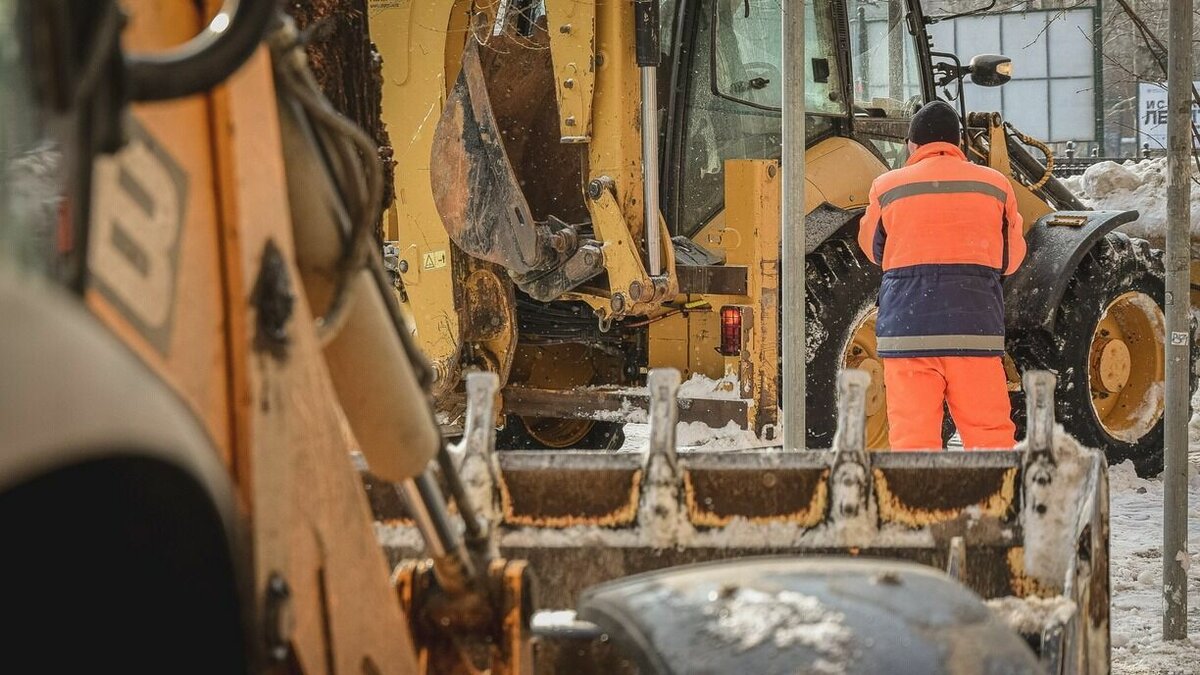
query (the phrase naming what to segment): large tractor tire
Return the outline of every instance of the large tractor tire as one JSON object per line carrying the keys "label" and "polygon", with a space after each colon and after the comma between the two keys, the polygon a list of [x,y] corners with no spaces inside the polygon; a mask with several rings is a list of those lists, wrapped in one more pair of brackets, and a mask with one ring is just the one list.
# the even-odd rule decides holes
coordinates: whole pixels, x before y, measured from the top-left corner
{"label": "large tractor tire", "polygon": [[854,367],[867,371],[871,377],[867,406],[867,448],[888,448],[888,431],[882,363],[877,355],[875,335],[876,304],[881,277],[881,269],[868,261],[852,237],[843,235],[831,238],[806,257],[806,375],[807,391],[806,414],[806,447],[815,449],[831,447],[837,423],[837,377],[845,367]]}
{"label": "large tractor tire", "polygon": [[[1055,414],[1066,430],[1084,445],[1103,450],[1112,464],[1131,459],[1141,475],[1156,475],[1163,467],[1163,440],[1164,316],[1161,309],[1164,296],[1164,268],[1162,252],[1151,248],[1148,242],[1112,232],[1092,248],[1071,277],[1059,307],[1053,334],[1041,332],[1009,336],[1007,348],[1019,370],[1044,369],[1056,373]],[[1022,392],[1013,392],[1013,415],[1018,427],[1018,439],[1024,436],[1025,404]]]}
{"label": "large tractor tire", "polygon": [[617,450],[624,444],[625,438],[622,423],[585,420],[545,418],[531,418],[509,415],[504,428],[497,433],[496,447],[503,450],[553,450],[564,449]]}

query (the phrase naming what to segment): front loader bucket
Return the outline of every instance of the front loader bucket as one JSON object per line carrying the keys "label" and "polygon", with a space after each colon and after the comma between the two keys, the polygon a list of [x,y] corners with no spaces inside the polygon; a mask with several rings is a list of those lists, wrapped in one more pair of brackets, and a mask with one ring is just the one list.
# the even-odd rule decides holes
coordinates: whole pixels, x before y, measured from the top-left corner
{"label": "front loader bucket", "polygon": [[[470,444],[472,424],[490,427],[492,391],[469,391],[467,441],[461,455],[461,472],[490,521],[503,556],[528,560],[537,582],[536,606],[546,609],[573,609],[585,588],[629,575],[684,564],[770,554],[850,556],[903,559],[942,569],[1013,617],[1023,618],[1027,641],[1038,646],[1051,672],[1093,672],[1088,664],[1108,661],[1107,470],[1101,454],[1081,448],[1052,423],[1053,376],[1049,386],[1030,373],[1030,438],[1014,451],[979,452],[867,453],[863,449],[865,374],[847,371],[840,382],[839,425],[833,449],[796,452],[767,449],[733,452],[674,449],[678,372],[654,370],[649,379],[651,438],[648,453],[611,453],[586,451],[478,453]],[[420,556],[419,542],[398,501],[387,507],[375,500],[381,538],[396,558]],[[1040,610],[1046,621],[1027,619]]]}

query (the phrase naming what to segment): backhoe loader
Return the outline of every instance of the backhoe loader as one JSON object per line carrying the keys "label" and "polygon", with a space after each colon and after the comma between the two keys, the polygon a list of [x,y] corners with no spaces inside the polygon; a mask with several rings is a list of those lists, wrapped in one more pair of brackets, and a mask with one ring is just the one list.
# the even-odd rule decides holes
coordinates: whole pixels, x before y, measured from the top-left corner
{"label": "backhoe loader", "polygon": [[[1053,427],[1053,377],[1028,372],[1030,434],[1023,453],[871,455],[864,450],[870,376],[850,369],[839,377],[841,410],[833,452],[756,453],[720,458],[675,452],[678,371],[650,372],[652,451],[647,455],[494,453],[496,375],[476,372],[468,376],[467,434],[453,452],[439,436],[431,399],[433,373],[414,346],[373,236],[383,198],[382,160],[374,143],[323,98],[303,48],[311,40],[270,2],[7,0],[0,2],[0,503],[0,594],[10,618],[2,663],[11,672],[234,673],[826,672],[887,673],[1106,673],[1108,604],[1106,464]],[[372,528],[370,507],[400,509],[414,551],[389,567]],[[532,616],[535,607],[580,608],[572,621]],[[598,505],[586,492],[591,485],[626,499]],[[790,554],[747,561],[731,559],[750,551]],[[910,562],[846,559],[858,555],[908,558]],[[667,564],[705,560],[708,564],[668,570]],[[524,547],[532,560],[500,557]]]}
{"label": "backhoe loader", "polygon": [[[396,198],[383,223],[397,289],[415,325],[415,338],[436,369],[434,391],[448,428],[461,412],[463,372],[494,371],[501,381],[501,448],[618,448],[622,422],[645,419],[645,373],[653,367],[673,367],[695,380],[681,401],[681,420],[720,428],[732,422],[770,440],[778,428],[780,328],[780,234],[780,184],[782,39],[779,0],[551,0],[390,2],[371,0],[370,30],[383,58],[383,115],[397,152],[409,158],[395,173]],[[935,51],[919,0],[822,0],[805,4],[806,140],[807,446],[830,446],[837,374],[848,367],[872,372],[867,443],[873,449],[887,448],[886,396],[874,339],[875,301],[880,275],[853,241],[872,179],[905,161],[907,120],[924,101],[958,98],[970,158],[1007,174],[1018,196],[1030,252],[1022,269],[1006,281],[1008,370],[1017,426],[1024,425],[1020,374],[1034,368],[1058,373],[1058,414],[1070,432],[1116,461],[1131,457],[1143,471],[1162,466],[1163,268],[1161,253],[1114,230],[1138,214],[1088,211],[1029,150],[1046,146],[1020,133],[996,113],[968,112],[961,81],[997,87],[1021,64],[985,54],[964,65],[956,55]]]}

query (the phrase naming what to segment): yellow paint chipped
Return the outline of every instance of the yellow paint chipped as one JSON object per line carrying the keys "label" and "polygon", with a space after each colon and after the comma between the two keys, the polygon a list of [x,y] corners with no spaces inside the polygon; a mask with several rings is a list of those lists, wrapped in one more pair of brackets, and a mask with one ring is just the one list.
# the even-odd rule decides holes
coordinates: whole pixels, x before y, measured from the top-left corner
{"label": "yellow paint chipped", "polygon": [[581,515],[547,516],[520,515],[515,513],[511,494],[504,479],[499,480],[503,518],[506,525],[515,526],[527,526],[554,529],[560,529],[578,526],[593,526],[610,528],[628,525],[635,521],[638,508],[642,476],[642,470],[633,471],[627,502],[607,514],[596,516]]}
{"label": "yellow paint chipped", "polygon": [[825,469],[815,485],[812,498],[807,506],[794,512],[767,516],[732,516],[718,514],[703,508],[696,497],[695,490],[689,470],[684,472],[685,499],[690,522],[694,525],[708,527],[723,527],[729,525],[736,517],[755,524],[778,523],[790,523],[806,528],[813,527],[822,521],[826,510],[828,490],[827,485],[829,470]]}
{"label": "yellow paint chipped", "polygon": [[[891,492],[885,474],[879,469],[873,469],[874,481],[880,516],[883,521],[901,524],[913,528],[918,528],[953,520],[961,516],[967,507],[959,509],[921,509],[904,503]],[[1002,517],[1012,504],[1014,499],[1017,468],[1013,467],[1005,471],[1000,489],[972,506],[978,508],[980,516]]]}

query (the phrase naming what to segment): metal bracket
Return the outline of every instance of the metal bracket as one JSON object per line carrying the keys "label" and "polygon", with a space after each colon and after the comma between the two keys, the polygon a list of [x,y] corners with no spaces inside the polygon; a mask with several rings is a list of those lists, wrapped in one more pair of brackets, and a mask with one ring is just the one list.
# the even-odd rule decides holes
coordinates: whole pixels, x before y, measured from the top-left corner
{"label": "metal bracket", "polygon": [[554,72],[560,125],[560,141],[564,143],[586,143],[590,141],[592,106],[595,84],[595,3],[572,0],[546,0],[545,7],[550,43],[551,58]]}
{"label": "metal bracket", "polygon": [[953,536],[950,542],[947,564],[947,575],[958,581],[965,583],[966,571],[966,546],[964,537],[960,536]]}
{"label": "metal bracket", "polygon": [[676,524],[680,517],[682,486],[682,478],[676,452],[676,425],[678,414],[677,395],[681,380],[680,371],[670,368],[652,369],[648,376],[650,432],[650,445],[647,455],[639,507],[639,526],[643,528],[652,544],[664,549],[674,543],[678,534]]}
{"label": "metal bracket", "polygon": [[496,401],[500,382],[495,372],[473,371],[466,375],[466,420],[462,443],[462,458],[459,473],[472,501],[488,524],[486,535],[494,554],[497,543],[495,535],[502,514],[499,484],[500,470],[495,450]]}
{"label": "metal bracket", "polygon": [[677,396],[681,381],[681,376],[678,370],[671,368],[651,370],[648,376],[650,441],[650,459],[661,458],[669,467],[672,474],[678,473],[678,462],[676,452],[676,427],[678,415]]}
{"label": "metal bracket", "polygon": [[593,306],[601,319],[606,317],[619,318],[629,315],[645,315],[658,308],[663,300],[678,294],[678,282],[675,267],[674,249],[664,221],[659,219],[664,267],[664,275],[652,277],[647,274],[633,234],[618,202],[614,180],[605,175],[589,182],[587,189],[588,207],[592,217],[596,238],[600,241],[611,292],[608,305]]}
{"label": "metal bracket", "polygon": [[867,372],[857,369],[846,369],[838,375],[838,423],[833,442],[834,453],[863,453],[865,449],[865,425],[866,419],[865,406],[867,394],[870,384],[870,376]]}
{"label": "metal bracket", "polygon": [[829,479],[831,500],[830,519],[834,524],[843,527],[851,522],[870,525],[866,518],[871,513],[872,485],[872,474],[870,457],[865,448],[866,399],[871,377],[864,371],[856,369],[846,369],[838,375],[838,423],[833,442],[833,454]]}
{"label": "metal bracket", "polygon": [[1054,393],[1056,382],[1055,374],[1045,371],[1027,371],[1022,378],[1026,395],[1027,425],[1027,438],[1026,465],[1044,454],[1051,464],[1055,463],[1053,452],[1055,430],[1054,407]]}
{"label": "metal bracket", "polygon": [[1057,468],[1057,462],[1053,451],[1055,434],[1054,405],[1054,391],[1057,377],[1046,371],[1027,371],[1023,378],[1026,396],[1027,424],[1026,450],[1023,460],[1023,519],[1041,518],[1049,509],[1047,503]]}

